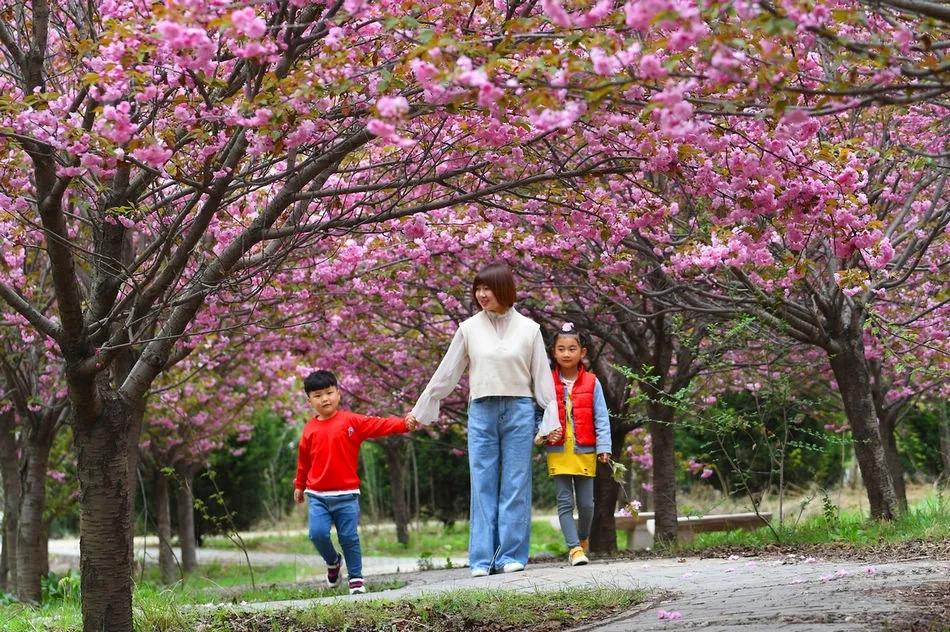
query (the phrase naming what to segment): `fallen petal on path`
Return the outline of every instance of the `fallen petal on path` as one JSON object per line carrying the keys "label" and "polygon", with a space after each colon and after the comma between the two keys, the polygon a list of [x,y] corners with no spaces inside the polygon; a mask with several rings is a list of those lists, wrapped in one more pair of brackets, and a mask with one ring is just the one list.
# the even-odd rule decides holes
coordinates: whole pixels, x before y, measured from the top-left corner
{"label": "fallen petal on path", "polygon": [[677,611],[667,611],[662,609],[657,611],[657,618],[661,620],[677,620],[682,619],[682,614]]}

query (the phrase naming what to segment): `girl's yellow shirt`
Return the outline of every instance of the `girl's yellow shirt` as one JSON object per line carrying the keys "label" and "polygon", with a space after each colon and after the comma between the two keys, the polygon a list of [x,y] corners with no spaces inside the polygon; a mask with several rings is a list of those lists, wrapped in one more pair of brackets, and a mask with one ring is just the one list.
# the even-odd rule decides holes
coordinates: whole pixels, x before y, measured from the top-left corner
{"label": "girl's yellow shirt", "polygon": [[572,403],[569,394],[565,406],[566,419],[565,430],[565,437],[563,452],[547,452],[547,460],[549,475],[576,475],[592,477],[596,476],[596,453],[577,453],[573,450],[575,446],[573,430]]}

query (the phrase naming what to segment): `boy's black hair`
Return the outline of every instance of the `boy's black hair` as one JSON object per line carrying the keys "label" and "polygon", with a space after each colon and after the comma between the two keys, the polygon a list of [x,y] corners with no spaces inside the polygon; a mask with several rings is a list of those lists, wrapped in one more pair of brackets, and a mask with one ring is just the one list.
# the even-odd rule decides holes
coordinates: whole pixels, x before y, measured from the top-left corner
{"label": "boy's black hair", "polygon": [[336,376],[332,372],[325,370],[319,370],[310,373],[304,380],[304,391],[308,394],[314,391],[320,390],[338,385]]}
{"label": "boy's black hair", "polygon": [[561,328],[554,332],[551,341],[551,348],[553,349],[556,344],[559,337],[562,336],[568,336],[577,338],[581,347],[586,348],[590,348],[590,341],[589,337],[585,331],[580,329],[570,322],[565,322]]}

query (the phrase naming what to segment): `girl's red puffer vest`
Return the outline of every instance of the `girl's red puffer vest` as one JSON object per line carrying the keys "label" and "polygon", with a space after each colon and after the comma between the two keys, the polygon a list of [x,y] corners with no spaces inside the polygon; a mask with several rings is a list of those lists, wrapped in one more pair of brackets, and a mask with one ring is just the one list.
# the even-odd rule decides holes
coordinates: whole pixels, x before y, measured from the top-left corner
{"label": "girl's red puffer vest", "polygon": [[[596,380],[595,374],[587,372],[582,365],[578,367],[578,375],[571,391],[573,422],[574,420],[574,439],[577,446],[582,447],[593,447],[596,443],[596,438],[594,422],[593,403]],[[550,445],[564,445],[564,437],[566,421],[566,416],[564,392],[564,385],[560,378],[559,371],[555,367],[553,374],[556,391],[562,434],[561,441],[547,444]]]}

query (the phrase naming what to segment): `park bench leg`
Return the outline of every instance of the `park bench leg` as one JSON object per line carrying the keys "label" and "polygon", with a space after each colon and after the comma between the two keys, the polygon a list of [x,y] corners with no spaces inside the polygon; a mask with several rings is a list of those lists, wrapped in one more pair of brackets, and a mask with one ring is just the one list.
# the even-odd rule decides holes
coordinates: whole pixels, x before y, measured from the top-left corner
{"label": "park bench leg", "polygon": [[[653,533],[649,531],[646,523],[640,523],[632,531],[628,531],[628,549],[635,550],[643,550],[652,548],[654,543]],[[632,535],[632,543],[631,540],[631,533]]]}

